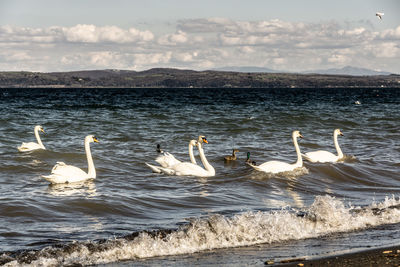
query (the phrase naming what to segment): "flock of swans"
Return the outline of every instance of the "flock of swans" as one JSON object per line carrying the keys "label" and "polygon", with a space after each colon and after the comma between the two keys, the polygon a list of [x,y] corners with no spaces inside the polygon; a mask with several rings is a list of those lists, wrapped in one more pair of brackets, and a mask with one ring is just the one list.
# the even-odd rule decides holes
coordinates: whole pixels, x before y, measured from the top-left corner
{"label": "flock of swans", "polygon": [[[215,170],[208,161],[204,153],[203,144],[207,144],[208,142],[205,136],[199,136],[197,140],[190,140],[188,148],[189,152],[190,162],[183,162],[177,159],[171,153],[162,151],[159,145],[157,146],[158,156],[155,160],[160,166],[145,163],[153,172],[179,176],[187,176],[208,177],[215,176]],[[344,156],[338,144],[338,136],[343,135],[340,129],[335,129],[333,134],[334,144],[338,155],[322,150],[308,152],[302,155],[297,139],[303,137],[299,131],[293,131],[292,137],[297,156],[297,161],[292,164],[281,161],[267,161],[257,166],[254,161],[250,161],[250,154],[248,151],[246,163],[257,171],[274,174],[293,171],[303,166],[303,157],[310,162],[319,162],[321,163],[334,162],[341,160]],[[42,175],[43,178],[53,184],[82,182],[87,180],[96,178],[96,172],[93,161],[90,148],[90,143],[99,141],[94,135],[87,135],[84,143],[88,166],[88,173],[79,168],[74,166],[65,164],[64,162],[58,162],[52,169],[50,175]],[[40,138],[39,131],[44,132],[43,127],[39,125],[35,126],[34,131],[37,142],[22,143],[17,149],[21,152],[26,152],[45,148]],[[193,151],[193,147],[197,147],[204,168],[197,164]],[[232,156],[228,156],[223,159],[226,161],[236,160],[236,153],[240,150],[234,149]]]}

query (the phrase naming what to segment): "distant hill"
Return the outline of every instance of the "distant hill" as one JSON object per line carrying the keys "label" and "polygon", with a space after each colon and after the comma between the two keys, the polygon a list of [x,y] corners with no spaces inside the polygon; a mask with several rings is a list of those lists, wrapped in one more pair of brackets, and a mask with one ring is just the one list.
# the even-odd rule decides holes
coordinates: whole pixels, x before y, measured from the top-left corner
{"label": "distant hill", "polygon": [[371,69],[353,67],[349,66],[346,66],[342,68],[334,68],[322,70],[315,70],[303,72],[301,73],[308,74],[317,74],[338,75],[342,75],[361,76],[366,76],[385,75],[389,75],[393,73],[388,72],[369,70]]}
{"label": "distant hill", "polygon": [[0,88],[37,87],[48,87],[55,88],[59,87],[76,88],[94,88],[99,87],[112,88],[189,88],[193,87],[198,88],[331,88],[344,87],[348,88],[365,87],[393,87],[400,88],[400,75],[354,76],[344,75],[309,74],[287,73],[246,72],[208,71],[198,71],[167,68],[156,68],[143,71],[117,70],[96,70],[48,73],[32,72],[0,72]]}
{"label": "distant hill", "polygon": [[212,69],[212,70],[217,71],[235,72],[254,73],[281,73],[284,71],[279,71],[263,67],[246,66],[242,67],[232,66],[227,66],[229,67],[224,67]]}

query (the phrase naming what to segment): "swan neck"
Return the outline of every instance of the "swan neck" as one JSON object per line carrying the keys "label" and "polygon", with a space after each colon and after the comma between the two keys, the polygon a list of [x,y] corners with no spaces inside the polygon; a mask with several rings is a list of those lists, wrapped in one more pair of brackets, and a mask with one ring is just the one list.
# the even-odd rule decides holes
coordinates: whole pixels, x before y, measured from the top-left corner
{"label": "swan neck", "polygon": [[89,141],[87,140],[85,140],[85,148],[88,164],[88,174],[89,178],[96,178],[96,172],[93,161],[91,153]]}
{"label": "swan neck", "polygon": [[302,157],[298,143],[297,138],[295,137],[293,137],[293,141],[297,155],[297,159],[296,164],[295,162],[296,167],[302,167],[303,165]]}
{"label": "swan neck", "polygon": [[35,136],[39,145],[40,145],[42,149],[46,149],[45,148],[40,138],[39,131],[39,129],[37,128],[34,129]]}
{"label": "swan neck", "polygon": [[202,146],[201,142],[198,146],[200,157],[203,164],[205,168],[211,175],[215,175],[215,170],[209,163],[206,158],[204,154],[204,151],[202,147]]}
{"label": "swan neck", "polygon": [[197,165],[197,163],[194,156],[193,150],[193,146],[190,141],[189,146],[189,152],[190,160],[192,163]]}
{"label": "swan neck", "polygon": [[338,158],[341,159],[339,158],[343,158],[343,153],[338,143],[338,134],[335,133],[334,136],[334,144],[338,154]]}

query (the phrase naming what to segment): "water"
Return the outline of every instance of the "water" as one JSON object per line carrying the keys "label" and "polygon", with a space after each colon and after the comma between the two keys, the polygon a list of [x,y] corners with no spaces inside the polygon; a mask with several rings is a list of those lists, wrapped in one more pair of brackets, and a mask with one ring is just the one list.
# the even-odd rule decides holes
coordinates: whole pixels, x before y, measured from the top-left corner
{"label": "water", "polygon": [[[399,89],[363,89],[0,89],[0,263],[12,266],[21,264],[44,265],[95,264],[108,263],[152,265],[199,264],[240,265],[261,263],[268,258],[321,255],[400,243],[400,236],[397,230],[400,222],[399,178],[400,162],[400,93]],[[272,159],[295,162],[296,156],[291,138],[292,130],[300,130],[304,137],[299,143],[302,152],[322,149],[334,152],[332,133],[335,128],[340,128],[344,134],[338,141],[346,157],[343,161],[335,164],[305,163],[303,168],[291,173],[272,175],[258,172],[244,164],[247,151],[251,152],[251,158],[259,164]],[[155,163],[157,143],[180,160],[189,161],[187,144],[201,134],[206,136],[205,155],[216,171],[216,177],[203,178],[170,176],[152,173],[144,162]],[[95,134],[101,142],[90,144],[97,173],[97,179],[84,183],[52,186],[40,176],[49,174],[57,160],[86,169],[88,168],[82,140],[89,134]],[[48,150],[19,153],[17,147],[23,142],[35,141],[33,129],[36,124],[42,125],[46,133],[40,137]],[[239,149],[237,162],[225,164],[223,157],[230,154],[233,148]],[[196,253],[195,259],[187,253]]]}

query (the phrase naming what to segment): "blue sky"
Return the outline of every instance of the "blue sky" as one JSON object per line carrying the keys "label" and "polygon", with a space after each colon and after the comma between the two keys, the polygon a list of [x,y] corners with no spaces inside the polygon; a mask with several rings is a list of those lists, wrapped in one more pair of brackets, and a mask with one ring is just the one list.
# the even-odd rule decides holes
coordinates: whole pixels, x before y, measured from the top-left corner
{"label": "blue sky", "polygon": [[[335,1],[297,0],[257,0],[241,1],[237,0],[197,1],[188,0],[140,1],[116,0],[112,1],[96,0],[71,0],[67,1],[49,0],[0,0],[0,70],[59,71],[90,69],[125,69],[140,70],[156,67],[173,67],[199,70],[227,66],[256,66],[288,71],[300,71],[316,69],[339,68],[347,65],[400,73],[400,0],[339,0]],[[380,21],[375,15],[378,10],[386,13]]]}

